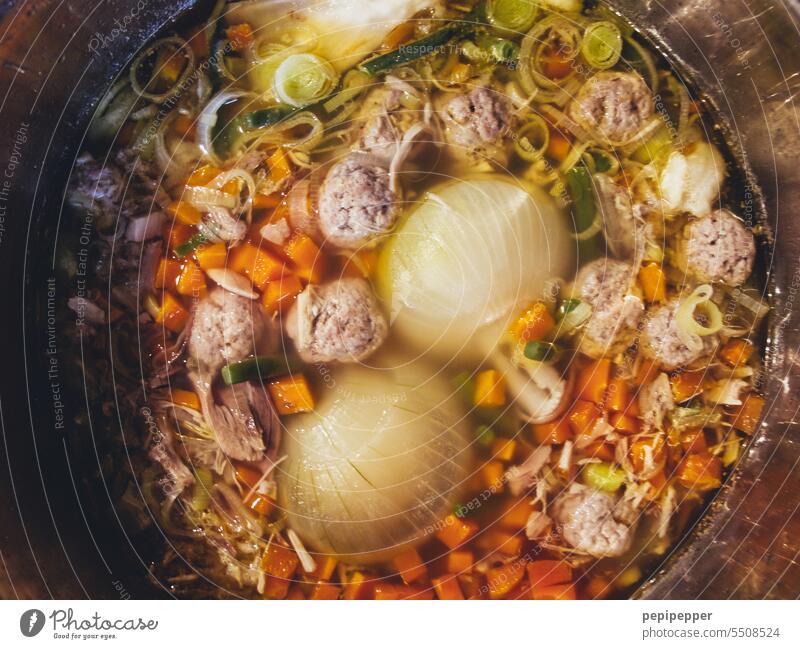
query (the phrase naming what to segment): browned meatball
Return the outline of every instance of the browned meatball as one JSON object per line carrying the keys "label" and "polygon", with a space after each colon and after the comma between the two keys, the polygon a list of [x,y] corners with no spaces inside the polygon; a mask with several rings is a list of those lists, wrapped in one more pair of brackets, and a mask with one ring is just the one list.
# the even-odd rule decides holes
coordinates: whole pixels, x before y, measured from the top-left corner
{"label": "browned meatball", "polygon": [[676,317],[677,310],[680,305],[680,300],[676,299],[663,306],[653,309],[649,313],[644,326],[641,338],[641,350],[645,356],[655,360],[666,370],[672,370],[690,364],[703,357],[710,355],[719,343],[717,335],[711,335],[702,337],[692,333],[686,333],[682,335],[678,328]]}
{"label": "browned meatball", "polygon": [[223,289],[213,289],[198,305],[195,311],[189,343],[189,353],[201,376],[211,379],[214,373],[226,364],[239,361],[254,353],[257,345],[264,335],[265,327],[259,306],[251,300],[236,295]]}
{"label": "browned meatball", "polygon": [[354,249],[375,243],[376,239],[392,231],[399,215],[398,196],[392,188],[389,172],[384,167],[373,165],[358,155],[352,155],[336,165],[329,172],[321,188],[319,202],[319,221],[320,231],[330,243],[343,248]]}
{"label": "browned meatball", "polygon": [[622,351],[631,344],[635,336],[644,308],[641,298],[631,292],[634,274],[633,267],[628,263],[607,259],[598,259],[583,267],[576,278],[575,286],[580,298],[592,307],[592,315],[581,330],[580,348],[585,353],[596,358],[613,355]]}
{"label": "browned meatball", "polygon": [[349,278],[339,280],[317,287],[309,286],[299,297],[288,316],[286,325],[287,333],[292,339],[301,358],[306,362],[359,361],[373,353],[385,340],[388,330],[387,323],[368,282],[362,279]]}
{"label": "browned meatball", "polygon": [[619,556],[625,553],[630,545],[632,537],[631,528],[615,518],[616,498],[610,494],[574,484],[570,491],[558,497],[553,505],[553,512],[561,528],[561,533],[565,541],[577,550],[598,558]]}
{"label": "browned meatball", "polygon": [[701,282],[721,282],[730,286],[741,286],[748,278],[752,270],[755,254],[755,242],[752,234],[736,216],[727,210],[719,210],[706,217],[693,221],[685,228],[682,261],[686,271]]}
{"label": "browned meatball", "polygon": [[638,74],[619,72],[600,72],[587,81],[581,88],[569,108],[569,114],[572,119],[608,144],[619,144],[628,141],[642,129],[654,111],[654,103],[651,91],[645,82]]}
{"label": "browned meatball", "polygon": [[512,105],[508,98],[486,86],[480,86],[465,94],[456,96],[445,105],[444,114],[449,139],[456,145],[471,150],[480,149],[486,145],[496,144],[508,129],[512,120]]}

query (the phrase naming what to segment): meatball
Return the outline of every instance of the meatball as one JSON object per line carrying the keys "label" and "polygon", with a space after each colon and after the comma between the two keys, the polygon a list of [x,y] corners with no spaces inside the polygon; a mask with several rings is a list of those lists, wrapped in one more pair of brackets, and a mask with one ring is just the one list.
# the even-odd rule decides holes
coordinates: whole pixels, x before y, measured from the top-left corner
{"label": "meatball", "polygon": [[391,232],[399,215],[398,197],[392,187],[389,173],[385,168],[370,164],[358,155],[352,155],[331,169],[321,187],[319,201],[319,221],[320,231],[330,243],[343,248],[354,249],[375,243],[376,238]]}
{"label": "meatball", "polygon": [[189,343],[189,353],[200,374],[210,380],[216,372],[226,364],[239,361],[254,353],[257,344],[263,338],[266,328],[258,305],[251,300],[236,295],[221,288],[213,289],[198,305],[195,311]]}
{"label": "meatball", "polygon": [[727,210],[719,210],[706,217],[693,221],[684,229],[683,264],[687,272],[701,282],[721,282],[729,286],[739,286],[747,280],[752,270],[755,253],[755,242],[752,234],[736,216]]}
{"label": "meatball", "polygon": [[569,115],[573,120],[608,144],[614,145],[626,142],[639,132],[654,112],[654,103],[652,94],[646,83],[638,74],[618,72],[600,72],[587,81],[581,88],[569,108]]}
{"label": "meatball", "polygon": [[610,494],[577,485],[573,485],[569,492],[558,497],[553,506],[553,512],[562,529],[561,533],[565,541],[575,549],[597,558],[622,556],[628,549],[632,539],[632,529],[615,518],[616,498]]}
{"label": "meatball", "polygon": [[579,273],[576,280],[576,288],[581,298],[592,307],[592,314],[582,329],[580,344],[581,350],[588,355],[597,358],[621,352],[633,342],[644,308],[641,297],[630,293],[635,271],[630,263],[606,259],[598,259],[586,265]]}
{"label": "meatball", "polygon": [[680,305],[680,300],[676,299],[663,306],[656,308],[649,313],[644,326],[640,342],[641,351],[646,356],[657,361],[665,370],[673,370],[692,363],[700,358],[710,355],[719,343],[716,334],[702,337],[692,333],[683,333],[679,331],[676,316],[677,309]]}
{"label": "meatball", "polygon": [[328,283],[318,287],[309,286],[299,297],[288,316],[286,326],[287,332],[292,339],[301,358],[306,362],[359,361],[373,353],[385,340],[388,330],[388,325],[368,282],[362,279],[348,278]]}
{"label": "meatball", "polygon": [[449,138],[455,145],[472,150],[480,150],[486,146],[498,143],[511,124],[512,106],[509,99],[496,91],[481,85],[468,93],[456,96],[445,105],[444,118],[448,126],[447,133]]}

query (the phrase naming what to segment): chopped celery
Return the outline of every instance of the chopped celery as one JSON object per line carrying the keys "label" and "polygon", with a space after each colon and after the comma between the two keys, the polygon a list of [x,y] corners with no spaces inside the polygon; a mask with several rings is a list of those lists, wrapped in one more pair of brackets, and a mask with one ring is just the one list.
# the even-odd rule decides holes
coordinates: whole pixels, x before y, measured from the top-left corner
{"label": "chopped celery", "polygon": [[589,486],[600,491],[615,492],[625,483],[625,475],[624,471],[611,463],[600,462],[587,464],[583,470],[583,478],[585,483]]}

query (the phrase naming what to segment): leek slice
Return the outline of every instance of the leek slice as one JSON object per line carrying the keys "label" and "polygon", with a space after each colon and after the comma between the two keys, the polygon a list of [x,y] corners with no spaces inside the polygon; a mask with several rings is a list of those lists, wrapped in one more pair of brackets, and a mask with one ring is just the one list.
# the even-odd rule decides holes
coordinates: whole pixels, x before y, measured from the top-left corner
{"label": "leek slice", "polygon": [[337,76],[331,65],[320,57],[313,54],[304,53],[291,55],[281,62],[275,72],[274,83],[274,90],[279,99],[285,104],[298,108],[312,104],[326,97],[336,85]]}

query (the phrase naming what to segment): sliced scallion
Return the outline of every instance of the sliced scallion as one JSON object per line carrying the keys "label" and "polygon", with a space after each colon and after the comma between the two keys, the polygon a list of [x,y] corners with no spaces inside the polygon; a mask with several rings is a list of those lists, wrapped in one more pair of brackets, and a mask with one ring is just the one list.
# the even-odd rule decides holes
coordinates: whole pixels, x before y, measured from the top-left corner
{"label": "sliced scallion", "polygon": [[525,345],[524,352],[525,357],[533,361],[544,362],[554,360],[560,352],[559,348],[554,343],[543,341],[530,341]]}
{"label": "sliced scallion", "polygon": [[175,247],[174,252],[179,257],[186,257],[199,247],[209,242],[207,238],[203,233],[197,233],[185,242]]}
{"label": "sliced scallion", "polygon": [[224,366],[220,372],[225,385],[231,385],[253,380],[262,380],[293,373],[298,369],[298,364],[292,359],[264,356],[258,356]]}

